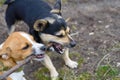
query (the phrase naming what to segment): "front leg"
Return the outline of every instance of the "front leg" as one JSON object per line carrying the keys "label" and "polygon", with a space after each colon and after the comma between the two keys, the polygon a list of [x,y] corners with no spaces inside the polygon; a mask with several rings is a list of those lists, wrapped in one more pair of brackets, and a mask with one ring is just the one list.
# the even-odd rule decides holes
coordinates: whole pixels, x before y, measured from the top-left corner
{"label": "front leg", "polygon": [[50,72],[51,80],[57,80],[59,74],[58,73],[52,62],[50,58],[46,53],[44,57],[43,64],[44,64],[46,68],[48,68]]}
{"label": "front leg", "polygon": [[77,68],[78,64],[77,62],[73,61],[69,58],[69,48],[66,48],[64,55],[63,53],[63,58],[65,62],[66,65],[71,68]]}

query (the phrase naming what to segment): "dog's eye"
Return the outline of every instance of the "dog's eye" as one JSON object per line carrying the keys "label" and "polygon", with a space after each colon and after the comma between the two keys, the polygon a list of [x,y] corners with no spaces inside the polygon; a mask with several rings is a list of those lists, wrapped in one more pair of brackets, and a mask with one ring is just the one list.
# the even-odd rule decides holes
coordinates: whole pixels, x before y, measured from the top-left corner
{"label": "dog's eye", "polygon": [[23,50],[28,49],[29,48],[29,44],[25,44],[27,45],[21,49]]}

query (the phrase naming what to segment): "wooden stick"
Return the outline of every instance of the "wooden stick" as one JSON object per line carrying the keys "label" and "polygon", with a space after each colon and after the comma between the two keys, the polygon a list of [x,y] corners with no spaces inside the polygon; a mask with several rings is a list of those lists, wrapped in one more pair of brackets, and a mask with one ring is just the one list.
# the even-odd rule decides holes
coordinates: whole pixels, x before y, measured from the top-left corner
{"label": "wooden stick", "polygon": [[24,60],[22,61],[17,65],[4,73],[5,74],[0,75],[0,80],[6,80],[7,77],[16,70],[22,66],[27,63],[31,60],[33,56],[30,56],[28,57]]}
{"label": "wooden stick", "polygon": [[77,35],[81,32],[76,32],[69,35],[73,36]]}
{"label": "wooden stick", "polygon": [[70,17],[66,19],[65,22],[67,22],[71,21],[71,18]]}

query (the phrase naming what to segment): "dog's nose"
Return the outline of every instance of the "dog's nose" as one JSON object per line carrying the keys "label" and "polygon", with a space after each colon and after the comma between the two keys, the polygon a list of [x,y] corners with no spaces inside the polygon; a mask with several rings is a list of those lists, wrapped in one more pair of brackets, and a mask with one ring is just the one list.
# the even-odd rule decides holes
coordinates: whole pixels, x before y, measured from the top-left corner
{"label": "dog's nose", "polygon": [[71,47],[75,47],[76,45],[76,41],[71,41],[70,44]]}
{"label": "dog's nose", "polygon": [[40,49],[40,50],[45,51],[46,51],[47,47],[46,46],[42,46]]}

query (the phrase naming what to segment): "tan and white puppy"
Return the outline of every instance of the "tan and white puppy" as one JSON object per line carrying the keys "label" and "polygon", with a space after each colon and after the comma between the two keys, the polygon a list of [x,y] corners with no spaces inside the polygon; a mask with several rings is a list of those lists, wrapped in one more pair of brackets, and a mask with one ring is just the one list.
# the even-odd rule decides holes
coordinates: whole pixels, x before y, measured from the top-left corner
{"label": "tan and white puppy", "polygon": [[[17,62],[18,62],[25,59],[27,57],[31,55],[34,55],[35,57],[34,59],[39,61],[43,60],[45,51],[45,46],[42,44],[35,42],[32,36],[24,32],[15,32],[13,33],[7,38],[5,42],[3,42],[0,46],[0,74],[2,74],[6,68],[11,68],[17,64]],[[26,79],[22,76],[24,75],[23,71],[17,73],[13,73],[6,79],[9,80],[24,80]]]}

